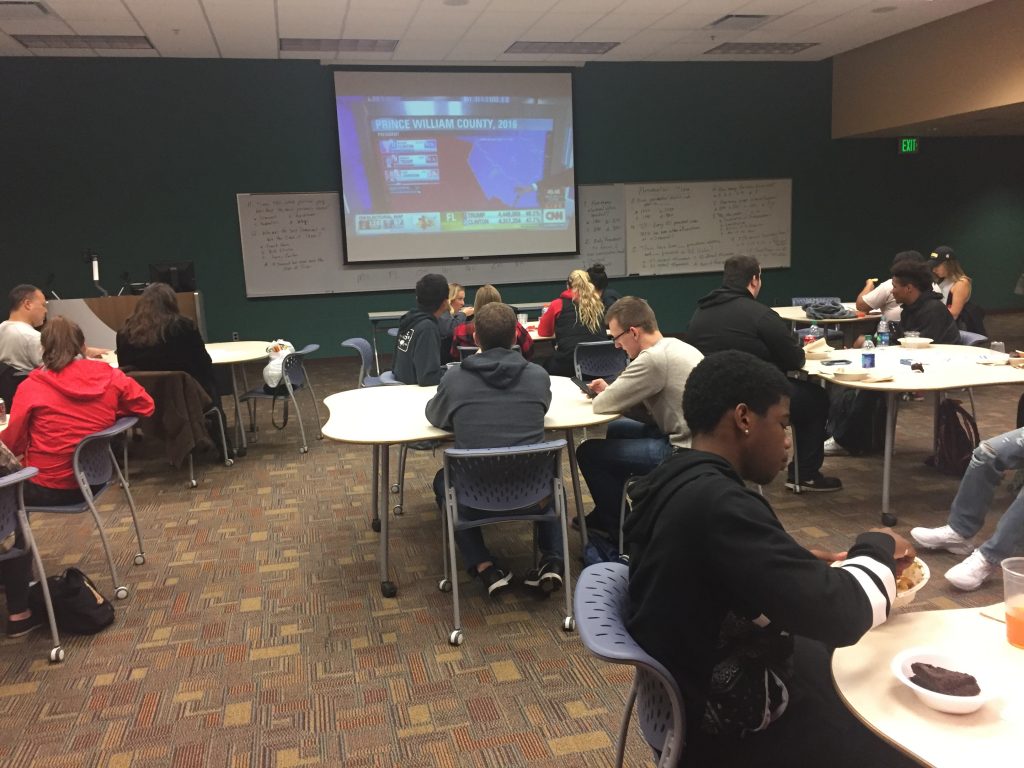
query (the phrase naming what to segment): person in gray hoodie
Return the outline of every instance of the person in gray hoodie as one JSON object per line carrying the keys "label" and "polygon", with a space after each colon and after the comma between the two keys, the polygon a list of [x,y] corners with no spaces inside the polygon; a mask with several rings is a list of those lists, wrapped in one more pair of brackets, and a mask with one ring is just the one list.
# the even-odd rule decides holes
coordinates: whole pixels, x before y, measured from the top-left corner
{"label": "person in gray hoodie", "polygon": [[[544,417],[551,402],[550,375],[541,367],[525,360],[519,352],[511,349],[515,339],[516,317],[511,307],[502,303],[490,303],[475,314],[474,338],[481,351],[449,370],[440,383],[436,395],[426,404],[425,415],[433,426],[454,432],[456,448],[473,449],[528,445],[544,441]],[[455,540],[469,572],[479,578],[491,596],[507,587],[513,575],[499,566],[487,548],[480,527],[455,532]],[[563,567],[561,530],[557,522],[536,523],[541,565],[527,574],[524,584],[549,592],[561,586]],[[443,468],[434,478],[434,488],[438,506],[443,509],[444,482]],[[462,517],[473,517],[475,510],[460,510]]]}

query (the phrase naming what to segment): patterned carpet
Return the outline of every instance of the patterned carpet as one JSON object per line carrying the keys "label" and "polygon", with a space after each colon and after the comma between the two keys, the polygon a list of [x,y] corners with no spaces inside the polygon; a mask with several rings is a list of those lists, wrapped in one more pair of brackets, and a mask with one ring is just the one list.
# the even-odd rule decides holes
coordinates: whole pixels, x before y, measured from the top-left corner
{"label": "patterned carpet", "polygon": [[[561,631],[561,599],[539,600],[520,587],[493,603],[463,576],[464,646],[450,647],[451,597],[438,591],[441,531],[429,484],[441,458],[426,452],[410,452],[404,516],[392,519],[392,570],[400,591],[395,599],[383,599],[376,580],[377,535],[370,530],[370,449],[314,440],[304,456],[294,423],[278,432],[263,409],[258,443],[230,469],[207,457],[197,462],[198,489],[186,488],[186,472],[165,466],[159,445],[143,442],[131,446],[132,488],[140,508],[147,562],[136,567],[130,519],[119,488],[102,497],[102,509],[129,598],[118,603],[116,625],[94,637],[64,637],[67,660],[57,667],[47,664],[48,636],[42,630],[17,640],[0,640],[0,713],[6,738],[0,746],[0,766],[52,766],[206,766],[283,768],[318,765],[432,767],[611,766],[614,740],[632,672],[591,658],[575,635]],[[878,523],[881,457],[828,459],[825,471],[843,478],[842,494],[793,496],[777,482],[765,490],[791,532],[807,545],[843,549],[859,531]],[[923,466],[930,443],[931,403],[906,402],[900,412],[892,499],[903,532],[916,524],[942,524],[958,482]],[[113,593],[98,539],[88,519],[37,516],[33,523],[49,573],[76,563],[108,594]],[[928,554],[933,576],[912,609],[978,605],[1002,600],[999,580],[970,595],[956,592],[940,575],[958,559],[951,555]],[[985,437],[1012,428],[1019,391],[1010,386],[976,391],[980,430]],[[520,576],[527,567],[530,537],[527,525],[488,530],[488,540]],[[355,386],[355,360],[312,360],[309,372],[321,396]],[[649,765],[649,751],[631,733],[626,765]],[[316,433],[306,395],[300,401],[307,432]],[[998,493],[997,506],[1009,503],[1007,492]]]}

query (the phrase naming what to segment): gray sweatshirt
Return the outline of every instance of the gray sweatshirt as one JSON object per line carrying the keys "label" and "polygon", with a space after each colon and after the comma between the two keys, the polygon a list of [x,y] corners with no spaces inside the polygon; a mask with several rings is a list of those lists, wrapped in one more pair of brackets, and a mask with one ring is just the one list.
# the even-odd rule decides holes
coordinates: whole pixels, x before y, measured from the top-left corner
{"label": "gray sweatshirt", "polygon": [[494,348],[466,358],[461,364],[449,370],[439,384],[436,395],[426,404],[425,415],[432,425],[455,432],[455,448],[485,448],[532,444],[544,441],[544,416],[551,402],[550,379],[548,373],[538,365],[526,361],[519,352],[503,348]]}
{"label": "gray sweatshirt", "polygon": [[640,353],[608,388],[593,399],[594,413],[622,413],[641,405],[649,415],[650,420],[668,437],[673,447],[690,447],[691,434],[683,416],[682,399],[685,383],[692,369],[703,359],[703,355],[694,347],[678,339],[665,337]]}

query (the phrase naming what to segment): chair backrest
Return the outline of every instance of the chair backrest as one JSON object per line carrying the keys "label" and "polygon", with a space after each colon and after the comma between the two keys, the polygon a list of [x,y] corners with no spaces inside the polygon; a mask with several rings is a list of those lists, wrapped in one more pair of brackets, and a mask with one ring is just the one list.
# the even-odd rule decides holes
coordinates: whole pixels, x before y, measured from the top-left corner
{"label": "chair backrest", "polygon": [[960,330],[959,332],[961,345],[977,346],[982,347],[988,343],[988,337],[981,334]]}
{"label": "chair backrest", "polygon": [[27,374],[21,372],[5,363],[0,363],[0,397],[5,401],[7,412],[10,413],[11,409],[17,389],[21,382],[27,378]]}
{"label": "chair backrest", "polygon": [[[27,467],[0,478],[0,541],[19,528],[18,510],[23,507],[22,483],[39,473],[36,467]],[[2,559],[2,552],[0,552],[0,559]]]}
{"label": "chair backrest", "polygon": [[469,356],[475,354],[479,351],[479,347],[475,346],[465,345],[458,346],[459,358],[460,361],[465,360]]}
{"label": "chair backrest", "polygon": [[841,303],[840,297],[834,296],[826,296],[822,297],[793,297],[791,300],[791,306],[805,306],[809,304],[822,303]]}
{"label": "chair backrest", "polygon": [[282,363],[282,369],[284,376],[293,389],[297,389],[305,385],[307,375],[304,366],[304,357],[319,349],[319,344],[308,344],[300,350],[287,354]]}
{"label": "chair backrest", "polygon": [[574,366],[577,377],[581,379],[591,379],[595,378],[612,379],[618,376],[625,368],[629,361],[628,357],[624,351],[615,347],[613,340],[593,342],[581,342],[576,345],[574,352]]}
{"label": "chair backrest", "polygon": [[113,438],[128,431],[138,423],[138,417],[121,417],[110,427],[82,438],[75,450],[73,458],[73,466],[75,475],[80,481],[92,486],[105,485],[110,482],[113,475],[113,455],[109,445]]}
{"label": "chair backrest", "polygon": [[621,563],[609,562],[589,566],[579,575],[574,596],[574,612],[580,637],[587,649],[600,658],[613,663],[628,664],[637,668],[635,681],[637,714],[642,734],[649,745],[663,754],[658,765],[674,766],[683,749],[685,720],[681,694],[678,686],[666,668],[643,650],[626,629],[625,621],[630,605],[628,592],[629,566]]}
{"label": "chair backrest", "polygon": [[487,449],[447,449],[444,453],[444,476],[446,489],[454,489],[456,498],[460,505],[488,512],[514,511],[528,508],[553,495],[561,483],[561,454],[567,442],[563,439],[530,445]]}
{"label": "chair backrest", "polygon": [[360,337],[352,337],[341,342],[341,346],[354,349],[359,353],[360,357],[359,387],[369,386],[368,381],[371,377],[371,373],[375,368],[373,350],[369,341]]}

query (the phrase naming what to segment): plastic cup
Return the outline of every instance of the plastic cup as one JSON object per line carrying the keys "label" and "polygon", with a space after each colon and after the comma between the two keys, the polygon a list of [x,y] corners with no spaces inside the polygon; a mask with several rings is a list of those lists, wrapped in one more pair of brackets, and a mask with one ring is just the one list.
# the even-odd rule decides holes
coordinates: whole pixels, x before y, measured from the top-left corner
{"label": "plastic cup", "polygon": [[1002,561],[1007,634],[1008,642],[1016,647],[1024,649],[1024,557],[1013,557]]}
{"label": "plastic cup", "polygon": [[999,341],[995,341],[991,343],[990,347],[992,351],[1000,353],[1005,353],[1005,346],[1003,342]]}
{"label": "plastic cup", "polygon": [[517,315],[518,323],[524,326],[528,323],[528,313],[521,313]]}

